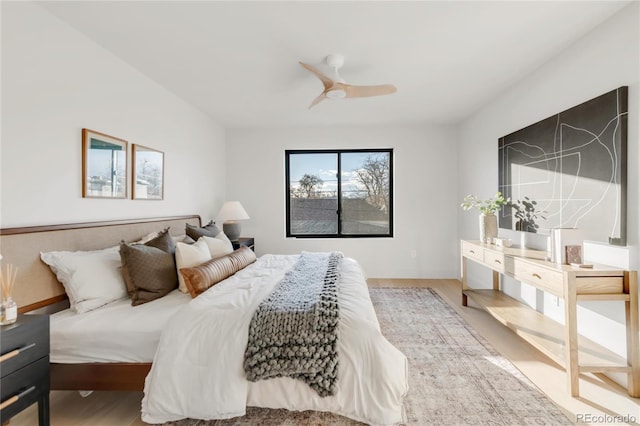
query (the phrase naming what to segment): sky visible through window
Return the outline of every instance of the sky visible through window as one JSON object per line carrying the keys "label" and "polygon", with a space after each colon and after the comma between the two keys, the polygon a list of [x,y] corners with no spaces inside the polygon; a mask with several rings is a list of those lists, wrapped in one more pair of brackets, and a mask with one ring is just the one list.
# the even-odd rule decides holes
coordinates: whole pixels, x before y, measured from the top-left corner
{"label": "sky visible through window", "polygon": [[[290,182],[293,187],[297,187],[297,182],[306,174],[315,175],[321,178],[324,182],[320,190],[323,193],[337,193],[337,162],[338,155],[334,153],[305,153],[303,154],[292,154],[290,157]],[[342,153],[342,191],[344,197],[356,196],[363,188],[356,177],[355,171],[361,168],[365,160],[371,156],[383,156],[388,158],[388,153],[357,152],[349,153]]]}
{"label": "sky visible through window", "polygon": [[[291,237],[392,237],[392,150],[384,149],[370,150],[286,151],[287,199],[287,207],[286,236]],[[313,177],[319,179],[307,179],[305,175]],[[336,177],[339,169],[341,178]]]}

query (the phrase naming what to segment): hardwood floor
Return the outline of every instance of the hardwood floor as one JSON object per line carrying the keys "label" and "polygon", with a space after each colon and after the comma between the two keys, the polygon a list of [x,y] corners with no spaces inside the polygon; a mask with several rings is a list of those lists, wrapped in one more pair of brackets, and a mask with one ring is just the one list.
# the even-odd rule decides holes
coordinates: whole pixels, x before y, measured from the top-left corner
{"label": "hardwood floor", "polygon": [[[632,424],[640,424],[640,399],[630,398],[624,389],[606,378],[594,375],[580,375],[581,397],[572,399],[567,390],[567,380],[565,371],[482,310],[473,306],[472,300],[467,307],[461,307],[460,282],[456,280],[412,279],[368,279],[370,287],[432,287],[481,335],[499,352],[508,359],[544,393],[566,412],[569,418],[579,424],[624,424],[626,421],[618,421],[614,416],[630,417]],[[51,394],[51,426],[58,426],[130,426],[146,425],[140,418],[141,392],[95,392],[85,398],[81,397],[78,392],[54,391]],[[12,419],[9,426],[37,425],[37,410],[34,405]]]}

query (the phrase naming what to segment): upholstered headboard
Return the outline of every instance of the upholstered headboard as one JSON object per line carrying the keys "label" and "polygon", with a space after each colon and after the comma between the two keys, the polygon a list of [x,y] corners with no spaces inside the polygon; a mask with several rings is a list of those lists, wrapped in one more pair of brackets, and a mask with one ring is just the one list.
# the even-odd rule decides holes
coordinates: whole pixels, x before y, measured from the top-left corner
{"label": "upholstered headboard", "polygon": [[150,233],[170,227],[170,235],[181,235],[185,233],[185,223],[201,226],[200,216],[196,215],[83,223],[0,229],[0,252],[3,258],[2,265],[11,264],[18,268],[18,272],[14,289],[13,296],[21,312],[29,311],[58,302],[66,298],[63,286],[58,281],[48,266],[41,261],[39,252],[56,251],[92,250],[116,246],[122,240],[129,242],[137,240]]}

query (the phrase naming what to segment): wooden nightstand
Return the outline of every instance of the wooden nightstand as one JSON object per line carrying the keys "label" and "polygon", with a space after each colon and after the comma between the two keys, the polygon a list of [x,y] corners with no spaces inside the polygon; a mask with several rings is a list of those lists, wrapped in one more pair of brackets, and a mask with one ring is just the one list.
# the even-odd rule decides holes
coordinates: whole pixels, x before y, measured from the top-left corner
{"label": "wooden nightstand", "polygon": [[244,246],[248,247],[252,250],[255,251],[254,241],[254,237],[241,237],[236,241],[232,241],[233,249],[236,250],[242,246]]}
{"label": "wooden nightstand", "polygon": [[15,324],[0,326],[0,408],[0,423],[4,423],[17,414],[34,403],[38,403],[39,426],[49,426],[49,391],[50,387],[49,364],[49,315],[19,315]]}

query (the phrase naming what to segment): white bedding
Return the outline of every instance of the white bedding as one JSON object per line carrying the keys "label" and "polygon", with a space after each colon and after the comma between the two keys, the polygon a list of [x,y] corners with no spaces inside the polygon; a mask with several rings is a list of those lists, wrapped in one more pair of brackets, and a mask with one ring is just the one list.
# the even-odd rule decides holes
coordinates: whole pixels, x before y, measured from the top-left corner
{"label": "white bedding", "polygon": [[164,297],[138,306],[131,306],[131,301],[128,297],[106,305],[95,310],[80,314],[76,314],[69,309],[51,315],[50,322],[51,337],[50,342],[51,347],[50,358],[52,363],[130,362],[151,362],[156,351],[162,330],[173,314],[182,306],[188,303],[191,297],[176,290]]}
{"label": "white bedding", "polygon": [[341,276],[339,283],[340,320],[338,349],[339,359],[339,376],[336,395],[323,398],[303,382],[288,378],[271,379],[253,383],[246,380],[243,365],[243,358],[251,317],[261,300],[268,295],[276,284],[297,259],[296,255],[264,255],[255,263],[208,290],[178,311],[163,331],[151,370],[145,381],[145,395],[142,402],[142,420],[151,423],[161,423],[185,418],[204,419],[222,419],[245,415],[246,406],[306,410],[329,411],[360,421],[375,425],[392,425],[403,421],[403,399],[408,390],[406,357],[382,336],[369,296],[364,276],[359,265],[353,259],[344,258],[340,265]]}

